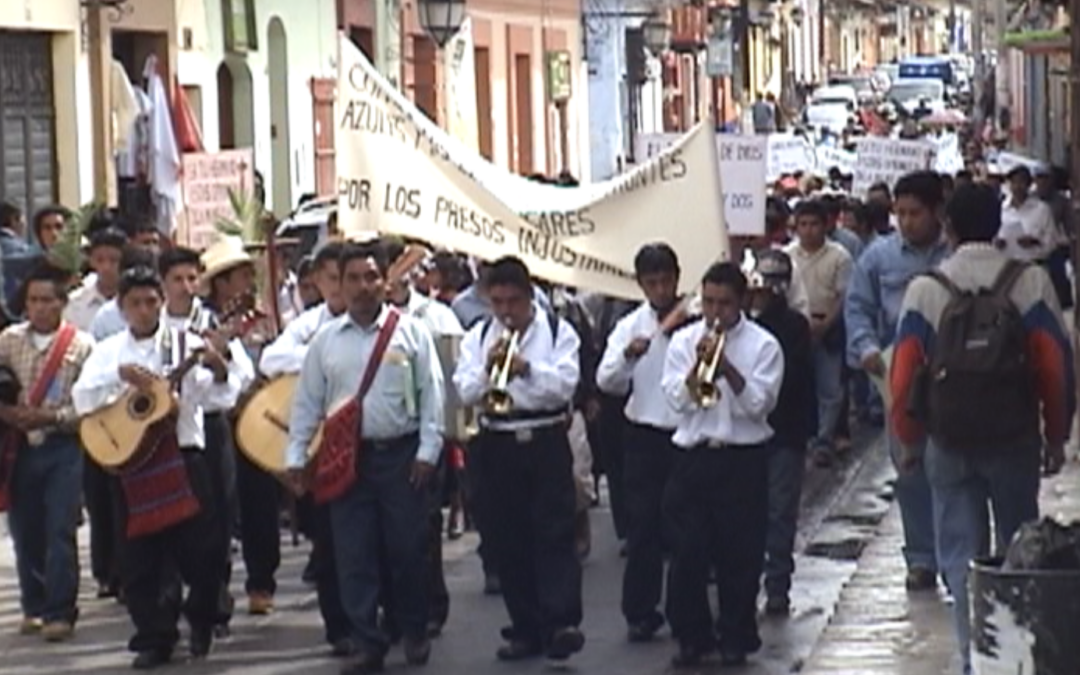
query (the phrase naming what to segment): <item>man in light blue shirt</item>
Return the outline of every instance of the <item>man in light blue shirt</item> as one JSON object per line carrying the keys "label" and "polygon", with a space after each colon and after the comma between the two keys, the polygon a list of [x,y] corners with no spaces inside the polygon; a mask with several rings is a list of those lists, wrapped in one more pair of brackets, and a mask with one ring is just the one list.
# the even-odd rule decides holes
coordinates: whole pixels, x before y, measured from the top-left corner
{"label": "man in light blue shirt", "polygon": [[364,673],[381,671],[390,642],[376,622],[380,585],[380,548],[384,548],[388,559],[397,621],[404,635],[405,656],[410,665],[423,665],[429,660],[427,558],[428,524],[427,487],[442,449],[444,391],[442,372],[431,335],[419,321],[400,313],[382,355],[374,354],[380,332],[388,329],[394,309],[385,304],[387,257],[381,242],[346,246],[341,255],[342,291],[348,302],[348,312],[324,326],[312,341],[302,367],[293,405],[286,462],[293,487],[300,487],[308,447],[321,422],[358,395],[361,380],[371,358],[379,358],[370,388],[360,403],[359,441],[347,461],[356,461],[357,478],[345,492],[329,503],[342,603],[351,624],[359,654],[348,672]]}
{"label": "man in light blue shirt", "polygon": [[[912,279],[935,268],[949,254],[940,217],[943,206],[943,192],[939,175],[933,172],[921,171],[904,176],[895,186],[895,209],[899,224],[899,231],[874,240],[857,261],[848,288],[844,310],[849,363],[877,378],[887,377],[887,364],[883,354],[893,343],[902,302],[907,286]],[[936,587],[937,566],[930,487],[923,467],[898,476],[895,493],[900,506],[905,538],[905,556],[909,572],[906,583],[909,590],[929,590]],[[899,458],[900,446],[891,430],[887,435],[890,454],[895,464]]]}

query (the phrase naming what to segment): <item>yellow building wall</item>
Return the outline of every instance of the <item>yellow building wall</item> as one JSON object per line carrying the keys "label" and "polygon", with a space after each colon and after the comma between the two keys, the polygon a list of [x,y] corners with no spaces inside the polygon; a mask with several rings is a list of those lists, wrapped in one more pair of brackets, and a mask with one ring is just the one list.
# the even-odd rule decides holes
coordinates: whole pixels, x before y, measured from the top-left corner
{"label": "yellow building wall", "polygon": [[56,120],[56,139],[57,189],[59,202],[69,205],[76,205],[89,197],[89,184],[84,185],[88,176],[82,169],[89,166],[90,127],[82,122],[79,110],[85,113],[88,93],[80,84],[80,79],[85,79],[86,61],[82,49],[79,3],[72,0],[1,0],[0,30],[43,32],[53,33],[52,44],[54,101]]}

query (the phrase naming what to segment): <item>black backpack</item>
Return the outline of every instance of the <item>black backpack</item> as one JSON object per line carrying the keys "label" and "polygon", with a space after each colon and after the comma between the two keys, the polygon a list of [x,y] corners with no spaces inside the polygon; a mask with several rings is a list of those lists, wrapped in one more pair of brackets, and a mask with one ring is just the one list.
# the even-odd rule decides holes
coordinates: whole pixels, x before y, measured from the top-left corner
{"label": "black backpack", "polygon": [[926,423],[929,434],[947,450],[977,454],[1007,449],[1039,433],[1038,406],[1033,373],[1028,357],[1026,332],[1021,313],[1009,297],[1010,291],[1028,266],[1015,261],[1008,261],[990,288],[962,290],[939,270],[928,274],[948,290],[951,296],[941,315],[930,359],[917,383],[915,394],[923,399],[913,407],[915,415]]}

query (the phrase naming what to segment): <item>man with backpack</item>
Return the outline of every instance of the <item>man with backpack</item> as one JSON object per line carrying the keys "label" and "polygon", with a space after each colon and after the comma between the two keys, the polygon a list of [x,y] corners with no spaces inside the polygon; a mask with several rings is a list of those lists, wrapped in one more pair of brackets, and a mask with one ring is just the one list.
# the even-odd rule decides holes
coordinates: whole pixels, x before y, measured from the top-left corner
{"label": "man with backpack", "polygon": [[956,252],[936,270],[912,281],[903,300],[890,379],[893,427],[901,445],[901,472],[924,468],[932,489],[938,564],[955,599],[954,619],[966,672],[970,672],[967,572],[972,561],[989,554],[990,508],[1000,554],[1022,523],[1039,518],[1039,476],[1060,471],[1075,405],[1072,351],[1053,286],[1043,268],[1010,260],[992,245],[1002,216],[995,190],[983,184],[960,187],[948,207],[949,234]]}

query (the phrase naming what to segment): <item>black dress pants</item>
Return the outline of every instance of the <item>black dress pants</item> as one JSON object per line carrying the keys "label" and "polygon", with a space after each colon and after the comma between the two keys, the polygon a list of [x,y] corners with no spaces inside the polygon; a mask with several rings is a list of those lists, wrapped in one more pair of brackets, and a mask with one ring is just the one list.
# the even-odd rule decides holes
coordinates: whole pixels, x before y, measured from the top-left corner
{"label": "black dress pants", "polygon": [[275,576],[281,562],[280,537],[281,485],[275,477],[259,468],[240,452],[235,454],[237,462],[237,482],[240,517],[240,535],[244,562],[247,573],[245,588],[247,593],[266,593],[273,595],[277,589]]}
{"label": "black dress pants", "polygon": [[565,425],[560,424],[526,433],[483,432],[475,439],[483,448],[484,473],[490,498],[489,544],[494,550],[505,603],[512,623],[508,637],[544,645],[558,629],[578,626],[582,619],[582,574],[575,543],[576,490],[573,473],[573,460]]}
{"label": "black dress pants", "polygon": [[324,624],[325,636],[328,643],[333,645],[339,641],[350,637],[352,633],[349,621],[342,604],[338,580],[334,548],[334,537],[330,516],[330,509],[328,505],[315,505],[309,495],[304,500],[306,513],[310,514],[308,533],[312,541],[312,558],[314,562],[316,590],[320,613]]}
{"label": "black dress pants", "polygon": [[756,601],[764,558],[767,528],[768,448],[761,446],[700,447],[688,451],[677,460],[665,492],[664,513],[672,532],[673,554],[669,579],[668,617],[674,635],[684,644],[703,646],[712,644],[714,627],[707,592],[709,568],[715,560],[720,614],[716,626],[721,650],[746,654],[756,652],[762,645],[758,634]]}
{"label": "black dress pants", "polygon": [[671,548],[663,516],[663,501],[665,489],[678,452],[671,442],[672,431],[643,425],[628,424],[623,437],[624,480],[626,512],[627,556],[622,589],[622,613],[630,625],[657,619],[663,594],[665,572],[664,553]]}
{"label": "black dress pants", "polygon": [[[155,534],[124,539],[121,546],[121,574],[128,612],[135,626],[135,635],[129,640],[129,650],[136,652],[156,650],[171,653],[179,639],[178,620],[182,612],[193,627],[210,628],[217,619],[221,573],[220,566],[207,563],[222,560],[221,543],[224,539],[220,531],[225,522],[216,514],[209,466],[202,451],[183,450],[183,456],[192,489],[200,504],[200,511],[196,516]],[[119,522],[126,523],[126,508],[120,486],[116,484],[115,512]],[[177,587],[168,580],[176,573],[189,589],[187,598],[182,607]]]}
{"label": "black dress pants", "polygon": [[205,414],[206,458],[215,502],[215,512],[222,523],[217,532],[222,538],[219,551],[224,558],[217,564],[221,574],[221,585],[217,608],[216,625],[228,625],[233,615],[234,601],[229,591],[232,573],[231,543],[232,537],[232,525],[235,521],[237,505],[236,474],[236,454],[233,441],[232,425],[226,414],[218,412]]}
{"label": "black dress pants", "polygon": [[114,586],[119,584],[119,563],[117,557],[117,549],[122,530],[116,521],[112,495],[115,479],[94,462],[87,460],[84,464],[83,485],[85,506],[89,516],[91,571],[94,578],[101,586]]}

